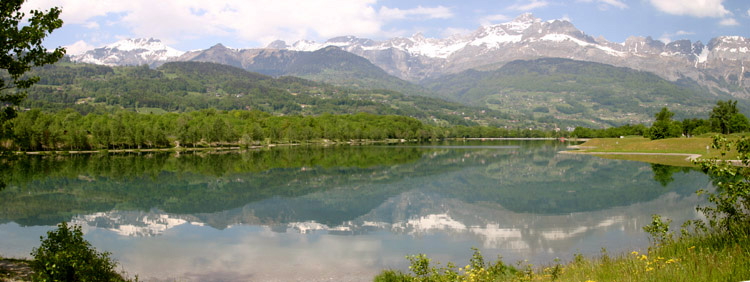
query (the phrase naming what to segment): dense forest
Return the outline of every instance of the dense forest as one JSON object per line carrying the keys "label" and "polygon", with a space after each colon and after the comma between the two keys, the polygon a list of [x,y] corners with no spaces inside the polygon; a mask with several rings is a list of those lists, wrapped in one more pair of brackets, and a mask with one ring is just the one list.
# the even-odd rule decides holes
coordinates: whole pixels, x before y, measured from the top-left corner
{"label": "dense forest", "polygon": [[329,142],[345,142],[367,140],[401,139],[415,141],[437,140],[442,138],[481,137],[550,137],[565,136],[558,132],[522,129],[509,130],[502,128],[482,126],[462,126],[444,127],[429,125],[411,117],[362,113],[351,115],[338,115],[324,114],[317,116],[275,116],[264,112],[243,110],[223,111],[211,109],[181,113],[149,114],[140,114],[132,111],[120,110],[113,113],[90,113],[85,116],[71,109],[64,110],[53,113],[35,109],[22,113],[3,128],[4,146],[9,149],[26,151],[51,150],[139,149],[177,147],[203,147],[229,145],[244,146],[263,145],[279,143],[299,143],[312,141]]}

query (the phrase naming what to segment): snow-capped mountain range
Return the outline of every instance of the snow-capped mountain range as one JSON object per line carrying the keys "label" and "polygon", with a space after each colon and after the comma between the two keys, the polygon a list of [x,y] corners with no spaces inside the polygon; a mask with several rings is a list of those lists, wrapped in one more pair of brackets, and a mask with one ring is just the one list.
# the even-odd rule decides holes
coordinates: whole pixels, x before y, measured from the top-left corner
{"label": "snow-capped mountain range", "polygon": [[116,65],[140,65],[144,64],[151,65],[157,65],[170,59],[181,56],[184,52],[175,49],[166,45],[157,39],[150,38],[148,39],[124,39],[108,45],[88,51],[80,55],[70,57],[74,61],[94,64],[115,66]]}
{"label": "snow-capped mountain range", "polygon": [[[473,69],[493,69],[513,60],[554,57],[602,63],[652,72],[671,81],[688,78],[713,91],[732,93],[736,96],[750,97],[750,86],[744,80],[750,79],[750,69],[746,69],[744,63],[750,65],[750,38],[735,36],[716,37],[705,45],[699,41],[680,40],[666,43],[647,37],[630,37],[623,43],[610,42],[603,38],[595,38],[577,29],[571,22],[564,20],[543,21],[529,13],[518,16],[511,22],[482,26],[470,34],[453,36],[446,38],[427,38],[419,33],[407,38],[401,37],[378,41],[350,36],[336,37],[321,43],[303,40],[288,44],[282,41],[274,41],[265,48],[245,49],[243,54],[251,54],[244,60],[252,60],[253,54],[262,54],[261,50],[282,50],[304,52],[314,51],[329,46],[335,46],[349,52],[365,58],[391,75],[414,82],[438,78],[442,75]],[[93,50],[79,56],[72,56],[73,61],[112,65],[148,64],[154,66],[169,61],[181,61],[194,60],[207,50],[184,53],[173,49],[154,39],[130,39]],[[239,53],[243,50],[225,49]]]}

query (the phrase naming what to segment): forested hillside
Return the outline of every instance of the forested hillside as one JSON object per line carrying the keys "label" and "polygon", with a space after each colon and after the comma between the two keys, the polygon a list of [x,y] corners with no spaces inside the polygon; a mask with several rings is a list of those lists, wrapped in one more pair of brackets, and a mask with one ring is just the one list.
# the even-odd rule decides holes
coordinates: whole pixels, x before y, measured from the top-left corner
{"label": "forested hillside", "polygon": [[246,70],[277,76],[291,75],[315,81],[356,88],[369,89],[387,89],[410,95],[425,95],[427,91],[419,86],[391,75],[364,58],[332,46],[310,52],[304,52],[285,50],[263,51],[252,59],[251,63],[243,64]]}
{"label": "forested hillside", "polygon": [[677,83],[670,82],[650,73],[621,67],[616,67],[604,64],[556,58],[546,58],[529,61],[513,61],[494,71],[469,70],[425,83],[426,87],[432,90],[440,97],[469,104],[505,110],[510,113],[531,115],[537,119],[552,121],[556,119],[567,121],[562,123],[590,126],[603,126],[645,123],[650,122],[654,113],[664,106],[674,109],[677,118],[687,118],[701,115],[707,111],[720,99],[729,99],[730,97],[718,97],[701,90],[689,80],[682,80]]}
{"label": "forested hillside", "polygon": [[[351,114],[362,112],[383,115],[397,115],[414,117],[425,122],[442,125],[505,125],[514,118],[502,112],[480,107],[466,106],[458,103],[418,96],[409,96],[387,90],[367,90],[338,87],[293,77],[275,78],[220,64],[197,62],[174,62],[165,64],[154,70],[146,66],[132,67],[113,67],[63,62],[35,69],[31,74],[41,77],[41,81],[30,89],[23,107],[50,110],[73,108],[82,113],[130,109],[143,113],[182,112],[210,108],[221,110],[257,110],[276,115],[319,115],[324,113],[339,114]],[[530,121],[516,126],[522,126],[535,123]]]}

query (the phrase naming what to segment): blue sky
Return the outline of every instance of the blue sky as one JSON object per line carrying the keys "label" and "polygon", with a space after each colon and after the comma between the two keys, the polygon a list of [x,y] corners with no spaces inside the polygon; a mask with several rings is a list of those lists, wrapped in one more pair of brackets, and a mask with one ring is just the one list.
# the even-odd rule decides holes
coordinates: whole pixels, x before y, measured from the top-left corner
{"label": "blue sky", "polygon": [[207,48],[217,43],[238,48],[261,47],[278,38],[290,42],[300,39],[320,41],[339,35],[352,35],[374,39],[383,39],[395,36],[409,36],[419,31],[428,37],[442,37],[457,33],[467,33],[477,29],[480,25],[506,22],[527,11],[544,20],[567,19],[584,32],[595,37],[602,36],[611,41],[622,42],[629,36],[648,36],[665,41],[681,39],[700,40],[706,44],[711,38],[722,35],[736,35],[750,37],[750,0],[530,0],[492,1],[468,0],[459,1],[447,0],[243,0],[98,0],[94,1],[74,0],[28,0],[23,9],[45,9],[55,6],[62,7],[65,25],[50,36],[44,43],[48,47],[69,46],[69,54],[115,42],[119,39],[149,37],[160,39],[169,45],[183,51]]}

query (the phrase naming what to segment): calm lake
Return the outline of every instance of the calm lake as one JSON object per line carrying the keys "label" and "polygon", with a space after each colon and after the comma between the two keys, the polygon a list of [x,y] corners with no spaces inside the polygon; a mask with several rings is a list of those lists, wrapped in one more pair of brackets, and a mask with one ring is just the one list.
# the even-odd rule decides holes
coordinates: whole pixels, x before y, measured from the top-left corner
{"label": "calm lake", "polygon": [[609,253],[647,249],[648,238],[641,228],[650,222],[652,213],[672,218],[677,226],[684,220],[698,218],[695,206],[706,202],[694,194],[697,189],[712,189],[711,179],[699,171],[645,163],[557,153],[570,144],[557,141],[475,141],[432,144],[428,146],[383,146],[292,147],[222,153],[158,153],[29,157],[2,161],[2,178],[8,185],[0,194],[0,254],[7,257],[26,257],[40,243],[39,238],[61,221],[82,225],[87,240],[100,251],[109,251],[128,273],[145,280],[214,281],[317,281],[368,281],[383,268],[408,270],[405,255],[424,253],[435,260],[466,265],[475,246],[490,260],[500,255],[507,264],[525,260],[536,265],[552,263],[555,257],[567,262],[577,253],[597,255],[604,246]]}

